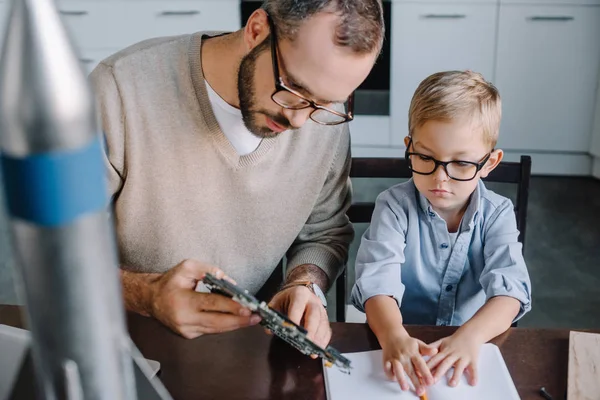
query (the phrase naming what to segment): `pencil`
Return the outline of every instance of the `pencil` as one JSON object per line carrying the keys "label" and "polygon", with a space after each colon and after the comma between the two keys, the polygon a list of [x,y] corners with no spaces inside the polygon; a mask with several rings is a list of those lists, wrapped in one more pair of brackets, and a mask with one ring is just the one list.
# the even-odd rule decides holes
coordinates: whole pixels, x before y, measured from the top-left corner
{"label": "pencil", "polygon": [[553,399],[550,394],[546,391],[545,387],[541,387],[543,388],[540,388],[539,393],[544,399],[549,400],[553,400]]}
{"label": "pencil", "polygon": [[[428,400],[427,394],[425,390],[424,393],[421,395],[419,397],[420,400]],[[419,380],[419,382],[422,386],[422,380],[420,376],[418,378]]]}
{"label": "pencil", "polygon": [[[427,394],[425,390],[421,396],[419,396],[419,399],[421,400],[428,400]],[[421,377],[417,378],[419,379],[419,382],[422,386],[422,381]]]}

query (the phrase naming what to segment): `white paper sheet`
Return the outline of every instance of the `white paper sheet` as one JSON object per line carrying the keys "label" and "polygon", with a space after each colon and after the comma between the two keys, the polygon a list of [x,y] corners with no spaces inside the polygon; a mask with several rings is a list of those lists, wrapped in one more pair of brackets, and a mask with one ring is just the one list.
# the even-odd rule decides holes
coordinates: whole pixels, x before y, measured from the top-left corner
{"label": "white paper sheet", "polygon": [[[418,398],[413,391],[403,392],[397,382],[388,380],[383,370],[382,350],[343,354],[352,361],[351,375],[344,374],[334,367],[330,368],[324,367],[325,382],[328,400],[346,400],[357,399],[380,400],[414,400]],[[481,347],[478,366],[478,384],[473,387],[468,384],[464,375],[456,387],[449,387],[446,379],[442,379],[435,385],[427,388],[428,400],[520,400],[514,384],[498,347],[492,344],[486,344]]]}

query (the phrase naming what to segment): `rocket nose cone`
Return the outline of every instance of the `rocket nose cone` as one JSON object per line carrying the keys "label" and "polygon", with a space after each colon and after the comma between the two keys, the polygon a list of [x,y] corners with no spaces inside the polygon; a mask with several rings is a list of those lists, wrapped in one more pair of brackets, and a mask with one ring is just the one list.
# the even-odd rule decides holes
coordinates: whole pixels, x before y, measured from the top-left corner
{"label": "rocket nose cone", "polygon": [[93,100],[85,75],[74,51],[70,38],[62,22],[53,0],[13,0],[7,24],[4,44],[0,61],[0,144],[4,150],[15,155],[59,149],[75,148],[87,142],[95,134]]}

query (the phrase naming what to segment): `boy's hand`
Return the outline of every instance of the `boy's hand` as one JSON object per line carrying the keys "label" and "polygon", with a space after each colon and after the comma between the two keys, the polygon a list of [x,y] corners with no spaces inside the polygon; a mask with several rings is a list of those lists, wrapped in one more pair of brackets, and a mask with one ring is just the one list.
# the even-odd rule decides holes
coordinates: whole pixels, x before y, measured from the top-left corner
{"label": "boy's hand", "polygon": [[437,350],[432,346],[428,345],[421,341],[411,337],[406,333],[399,336],[393,337],[382,343],[384,371],[388,377],[393,380],[397,380],[402,390],[409,390],[409,386],[406,376],[410,377],[418,396],[425,394],[425,386],[430,385],[434,383],[434,379],[422,356],[427,355],[431,356],[436,354]]}
{"label": "boy's hand", "polygon": [[474,386],[477,382],[477,366],[478,356],[480,348],[483,343],[467,334],[458,331],[453,335],[439,340],[429,345],[437,350],[437,354],[428,360],[427,367],[434,372],[433,377],[437,383],[447,372],[450,368],[454,366],[454,373],[448,382],[449,386],[456,386],[465,370],[469,373],[467,379],[470,385]]}

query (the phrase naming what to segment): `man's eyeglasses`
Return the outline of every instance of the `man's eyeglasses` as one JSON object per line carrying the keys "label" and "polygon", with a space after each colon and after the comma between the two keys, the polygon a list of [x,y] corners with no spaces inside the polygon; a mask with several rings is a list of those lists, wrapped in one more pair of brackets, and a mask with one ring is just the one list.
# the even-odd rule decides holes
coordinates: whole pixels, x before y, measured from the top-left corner
{"label": "man's eyeglasses", "polygon": [[310,114],[310,118],[315,122],[324,125],[336,125],[353,120],[354,116],[353,104],[354,100],[354,91],[350,96],[345,105],[346,113],[341,112],[318,104],[311,100],[306,98],[302,94],[286,85],[280,74],[277,50],[277,44],[276,31],[274,23],[270,16],[268,16],[271,34],[271,51],[276,90],[271,97],[274,102],[283,108],[295,110],[305,109],[310,107],[314,109]]}
{"label": "man's eyeglasses", "polygon": [[409,151],[412,144],[412,137],[406,149],[405,157],[412,172],[423,175],[430,175],[434,173],[440,165],[442,166],[449,178],[459,181],[469,181],[474,179],[479,171],[483,168],[491,156],[491,152],[484,157],[480,163],[460,160],[443,162],[426,155]]}

